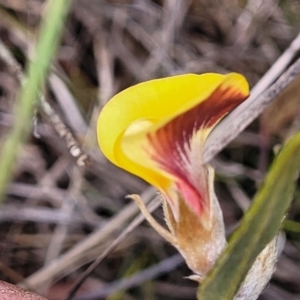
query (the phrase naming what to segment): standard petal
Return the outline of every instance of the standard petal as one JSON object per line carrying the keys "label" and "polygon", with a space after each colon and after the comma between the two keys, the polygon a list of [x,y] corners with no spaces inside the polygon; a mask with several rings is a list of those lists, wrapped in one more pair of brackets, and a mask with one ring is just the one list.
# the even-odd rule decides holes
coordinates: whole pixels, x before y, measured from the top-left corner
{"label": "standard petal", "polygon": [[213,74],[196,75],[190,74],[149,81],[130,88],[113,97],[101,112],[98,122],[98,140],[103,153],[114,163],[120,167],[142,178],[162,191],[170,201],[171,206],[176,206],[176,196],[179,192],[196,213],[200,214],[207,201],[205,197],[206,186],[200,186],[204,175],[199,167],[203,164],[202,155],[205,141],[209,133],[219,120],[232,110],[248,96],[248,84],[242,75],[232,73],[227,75]]}

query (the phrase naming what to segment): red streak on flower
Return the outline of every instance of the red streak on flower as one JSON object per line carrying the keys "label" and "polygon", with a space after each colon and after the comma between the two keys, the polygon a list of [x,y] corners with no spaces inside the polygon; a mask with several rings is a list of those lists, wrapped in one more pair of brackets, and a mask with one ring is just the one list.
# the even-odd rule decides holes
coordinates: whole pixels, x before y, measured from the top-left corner
{"label": "red streak on flower", "polygon": [[[208,199],[207,190],[207,183],[200,182],[203,178],[195,178],[195,174],[191,174],[187,166],[196,164],[191,162],[188,153],[191,149],[191,142],[194,134],[200,130],[213,128],[222,118],[236,107],[247,97],[238,90],[232,86],[221,86],[214,91],[207,99],[188,111],[176,117],[164,126],[153,133],[149,133],[147,137],[152,148],[151,150],[146,150],[154,161],[163,169],[177,178],[177,186],[179,191],[192,209],[200,216],[207,204]],[[204,141],[198,141],[201,146],[199,151],[204,150]],[[203,151],[199,155],[199,161],[202,160]],[[197,181],[197,186],[194,185]]]}

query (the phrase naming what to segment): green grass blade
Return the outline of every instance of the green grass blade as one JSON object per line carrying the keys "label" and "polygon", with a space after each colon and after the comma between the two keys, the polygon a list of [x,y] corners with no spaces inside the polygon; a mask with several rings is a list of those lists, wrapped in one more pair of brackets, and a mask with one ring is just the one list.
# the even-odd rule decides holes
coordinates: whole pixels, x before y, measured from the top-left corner
{"label": "green grass blade", "polygon": [[294,233],[300,234],[300,223],[292,220],[284,220],[283,225],[283,230],[288,231]]}
{"label": "green grass blade", "polygon": [[14,121],[13,127],[2,142],[0,154],[0,200],[2,199],[8,182],[11,176],[13,165],[16,159],[19,148],[27,136],[30,129],[32,119],[39,92],[47,74],[49,67],[54,56],[66,16],[70,6],[71,0],[49,0],[46,8],[44,17],[41,25],[40,32],[34,55],[28,67],[24,81],[13,111]]}
{"label": "green grass blade", "polygon": [[295,184],[295,176],[300,167],[300,133],[298,133],[282,149],[275,160],[263,184],[256,195],[253,203],[244,217],[240,225],[233,234],[226,249],[217,262],[215,267],[209,274],[198,290],[197,297],[202,300],[232,300],[245,276],[255,260],[256,257],[273,237],[277,234],[287,210],[291,202]]}

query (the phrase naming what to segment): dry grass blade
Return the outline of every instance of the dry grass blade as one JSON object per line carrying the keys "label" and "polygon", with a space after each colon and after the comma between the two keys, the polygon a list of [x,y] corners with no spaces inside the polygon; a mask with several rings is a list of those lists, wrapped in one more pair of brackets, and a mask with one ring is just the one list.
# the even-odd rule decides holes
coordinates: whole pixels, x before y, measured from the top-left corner
{"label": "dry grass blade", "polygon": [[[27,278],[20,285],[32,289],[36,289],[37,287],[42,285],[46,282],[57,279],[66,275],[83,264],[81,259],[85,257],[84,264],[93,260],[98,256],[86,258],[87,251],[98,246],[122,227],[126,223],[138,213],[138,209],[135,203],[130,203],[130,204],[110,220],[104,227],[97,230],[75,246],[72,249],[58,257],[49,264]],[[154,197],[155,193],[152,188],[144,192],[143,200],[147,203]],[[134,225],[136,226],[144,219],[142,218],[139,223]]]}
{"label": "dry grass blade", "polygon": [[[78,278],[73,287],[70,291],[68,296],[65,300],[72,300],[75,295],[77,291],[86,279],[95,269],[108,254],[112,252],[117,245],[124,239],[138,226],[145,220],[144,216],[140,214],[140,215],[135,218],[131,223],[129,223],[125,230],[123,230],[119,236],[109,245],[101,255],[97,257],[97,258],[83,274]],[[150,213],[157,209],[158,208],[160,204],[160,200],[156,198],[150,203],[149,202],[148,210]]]}
{"label": "dry grass blade", "polygon": [[208,138],[205,154],[205,160],[208,161],[214,157],[226,145],[227,145],[257,117],[271,101],[275,99],[296,77],[300,75],[300,59],[298,59],[275,83],[268,88],[259,96],[255,99],[252,95],[241,105],[226,118],[222,121]]}
{"label": "dry grass blade", "polygon": [[116,281],[112,284],[95,291],[86,294],[81,296],[75,297],[74,300],[96,300],[100,298],[105,298],[112,294],[117,292],[121,290],[129,289],[142,284],[146,281],[153,279],[166,273],[168,273],[175,269],[180,265],[184,263],[183,258],[178,254],[173,256],[162,261],[156,265],[148,268],[131,277],[122,280]]}

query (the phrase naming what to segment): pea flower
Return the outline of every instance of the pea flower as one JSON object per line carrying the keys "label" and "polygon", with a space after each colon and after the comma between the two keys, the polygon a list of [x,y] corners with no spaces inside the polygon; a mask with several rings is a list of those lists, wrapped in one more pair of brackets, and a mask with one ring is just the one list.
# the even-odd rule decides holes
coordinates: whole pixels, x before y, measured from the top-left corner
{"label": "pea flower", "polygon": [[218,122],[248,97],[249,93],[248,83],[242,75],[235,73],[224,75],[208,73],[201,75],[189,74],[148,81],[124,90],[112,98],[103,109],[99,117],[97,127],[99,145],[104,155],[113,163],[131,173],[142,178],[160,191],[165,218],[169,231],[157,223],[147,210],[140,198],[136,195],[129,196],[136,201],[144,215],[153,228],[175,247],[179,250],[191,270],[195,273],[191,278],[201,282],[207,273],[213,266],[216,260],[226,245],[226,240],[223,216],[213,187],[214,171],[209,165],[204,164],[203,155],[206,139]]}

